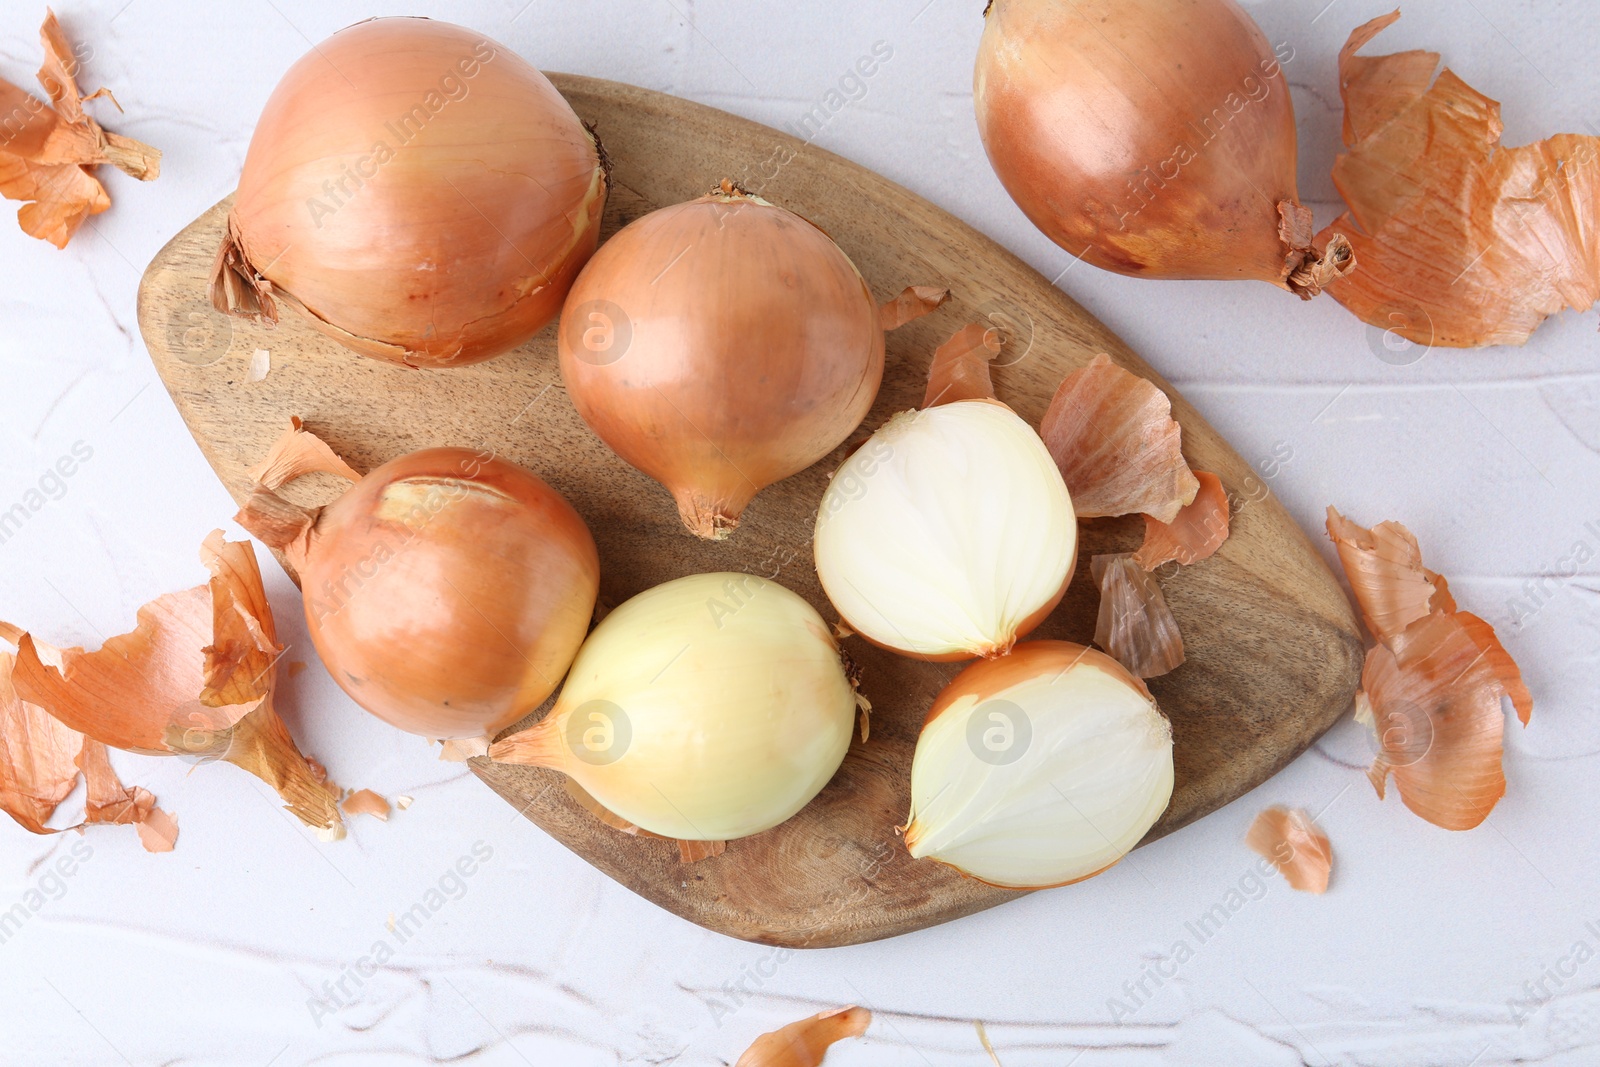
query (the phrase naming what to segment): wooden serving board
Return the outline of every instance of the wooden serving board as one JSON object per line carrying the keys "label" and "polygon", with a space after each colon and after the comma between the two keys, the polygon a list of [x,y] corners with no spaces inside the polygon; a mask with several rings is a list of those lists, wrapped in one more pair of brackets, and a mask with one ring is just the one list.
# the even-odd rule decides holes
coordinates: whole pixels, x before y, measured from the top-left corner
{"label": "wooden serving board", "polygon": [[[554,75],[580,117],[595,124],[616,167],[604,235],[655,208],[694,198],[727,176],[815,221],[838,241],[882,300],[911,283],[948,285],[954,296],[941,311],[890,334],[883,391],[861,430],[830,458],[758,495],[731,541],[707,544],[684,532],[668,492],[618,459],[583,424],[560,386],[553,324],[516,352],[478,366],[437,372],[404,370],[347,352],[288,313],[276,330],[227,319],[210,310],[206,283],[231,200],[214,206],[164,248],[146,272],[139,298],[139,321],[155,365],[204,454],[236,499],[247,491],[245,474],[295,414],[363,471],[411,450],[440,445],[487,446],[539,473],[571,500],[593,529],[602,559],[601,602],[612,605],[665,580],[714,569],[771,573],[833,619],[811,562],[812,518],[834,464],[889,415],[919,404],[931,351],[959,326],[987,316],[1010,330],[995,376],[999,396],[1036,426],[1063,375],[1103,351],[1168,392],[1191,465],[1216,472],[1242,506],[1218,555],[1165,580],[1166,595],[1186,637],[1187,663],[1149,685],[1173,724],[1177,781],[1170,808],[1146,840],[1174,831],[1252,789],[1299,754],[1349,707],[1363,656],[1356,623],[1344,594],[1305,536],[1239,456],[1181,397],[1106,328],[1011,254],[956,219],[849,161],[758,124],[660,93],[591,78]],[[682,917],[734,937],[782,946],[833,947],[901,934],[991,907],[1016,896],[907,855],[895,828],[907,818],[910,761],[922,716],[959,665],[932,665],[883,652],[857,638],[846,641],[874,709],[870,742],[855,742],[837,777],[805,811],[773,830],[731,843],[723,856],[683,867],[673,844],[614,833],[572,802],[553,771],[474,760],[475,774],[547,832],[623,885]],[[1087,566],[1093,554],[1135,549],[1143,532],[1136,518],[1087,522],[1082,529],[1078,575],[1061,606],[1032,636],[1091,641],[1098,600]],[[270,375],[248,382],[248,362],[257,348],[271,351]]]}

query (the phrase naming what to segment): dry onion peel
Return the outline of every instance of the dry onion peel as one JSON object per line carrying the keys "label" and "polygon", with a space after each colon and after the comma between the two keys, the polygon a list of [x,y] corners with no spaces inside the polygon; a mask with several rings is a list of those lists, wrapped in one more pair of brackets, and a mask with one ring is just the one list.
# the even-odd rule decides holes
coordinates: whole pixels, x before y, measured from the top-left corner
{"label": "dry onion peel", "polygon": [[1389,643],[1414,622],[1441,608],[1453,614],[1455,606],[1441,577],[1423,567],[1420,548],[1412,532],[1398,522],[1387,521],[1368,529],[1356,525],[1330,505],[1325,522],[1367,628],[1380,642]]}
{"label": "dry onion peel", "polygon": [[387,822],[392,808],[387,799],[370,789],[361,789],[352,793],[341,802],[341,808],[347,815],[366,814]]}
{"label": "dry onion peel", "polygon": [[1053,396],[1039,431],[1067,484],[1078,518],[1117,516],[1141,512],[1165,523],[1174,522],[1181,508],[1194,501],[1200,485],[1181,453],[1181,426],[1172,418],[1169,398],[1152,383],[1119,367],[1103,352],[1085,366],[1067,375]]}
{"label": "dry onion peel", "polygon": [[830,1046],[848,1038],[861,1037],[872,1023],[872,1013],[856,1005],[820,1013],[760,1036],[736,1063],[733,1067],[821,1067]]}
{"label": "dry onion peel", "polygon": [[276,440],[262,460],[245,471],[253,483],[274,491],[300,477],[316,472],[330,473],[354,483],[363,477],[317,435],[305,429],[303,421],[297,416],[291,416],[289,428]]}
{"label": "dry onion peel", "polygon": [[661,836],[684,841],[729,841],[768,829],[792,817],[833,777],[847,752],[856,719],[857,702],[837,645],[823,620],[803,599],[775,582],[743,573],[709,573],[677,579],[638,594],[608,614],[584,643],[551,712],[535,726],[494,743],[490,758],[562,770],[616,817]]}
{"label": "dry onion peel", "polygon": [[1314,248],[1311,212],[1296,199],[1296,120],[1280,58],[1247,13],[1233,0],[1196,0],[1176,6],[1166,0],[992,0],[973,76],[979,133],[995,171],[1016,203],[1037,227],[1063,248],[1105,269],[1148,278],[1262,279],[1308,298],[1353,267],[1347,242],[1336,236]]}
{"label": "dry onion peel", "polygon": [[1332,176],[1350,210],[1332,226],[1348,233],[1363,268],[1328,288],[1333,297],[1365,322],[1420,344],[1460,347],[1524,343],[1545,318],[1566,306],[1582,312],[1600,298],[1600,246],[1594,234],[1593,207],[1600,195],[1600,137],[1565,134],[1520,147],[1503,147],[1499,104],[1471,88],[1446,67],[1434,78],[1441,56],[1420,49],[1373,58],[1354,54],[1400,16],[1398,10],[1357,27],[1340,53],[1340,82],[1345,105],[1344,140],[1348,150],[1336,160]]}
{"label": "dry onion peel", "polygon": [[831,479],[815,523],[814,553],[821,584],[848,627],[875,644],[917,657],[942,661],[1004,654],[1058,604],[1074,571],[1078,543],[1073,502],[1039,436],[1006,405],[981,398],[896,414],[845,461]]}
{"label": "dry onion peel", "polygon": [[883,330],[890,331],[931,313],[944,304],[950,296],[949,290],[941,287],[915,285],[907,287],[893,299],[879,306],[879,320]]}
{"label": "dry onion peel", "polygon": [[747,504],[764,487],[807,468],[834,450],[859,425],[878,393],[884,367],[884,338],[877,304],[853,263],[822,230],[798,215],[724,183],[722,189],[690,202],[663,208],[633,222],[603,244],[569,293],[558,337],[562,378],[581,417],[614,452],[672,492],[685,525],[700,538],[729,537]]}
{"label": "dry onion peel", "polygon": [[997,330],[977,323],[965,326],[936,350],[930,368],[922,408],[926,409],[943,404],[964,400],[995,399],[995,394],[989,366],[1001,349]]}
{"label": "dry onion peel", "polygon": [[1143,683],[1106,654],[1065,641],[1034,641],[1021,644],[1007,656],[970,665],[938,695],[919,736],[912,767],[911,811],[904,837],[911,856],[942,861],[972,877],[1003,888],[1029,889],[1068,884],[1095,875],[1117,862],[1139,842],[1169,804],[1174,779],[1171,729]]}
{"label": "dry onion peel", "polygon": [[53,108],[13,84],[0,80],[0,167],[0,194],[11,200],[26,201],[18,216],[23,231],[63,249],[88,217],[110,209],[110,197],[89,168],[108,163],[139,180],[150,181],[159,176],[161,152],[135,140],[106,132],[82,107],[84,101],[111,95],[103,89],[85,98],[74,80],[79,64],[53,12],[49,12],[40,32],[46,58],[37,76],[53,102]]}
{"label": "dry onion peel", "polygon": [[450,23],[416,18],[380,18],[350,26],[323,42],[290,68],[271,96],[257,125],[213,273],[211,298],[219,310],[275,323],[281,301],[340,344],[374,358],[409,366],[459,366],[491,358],[526,341],[556,314],[573,280],[596,246],[608,184],[599,144],[546,77],[505,46]]}
{"label": "dry onion peel", "polygon": [[12,678],[17,697],[44,710],[62,724],[104,744],[133,751],[231,762],[262,779],[280,793],[290,811],[310,827],[329,827],[340,823],[334,793],[296,746],[273,707],[276,663],[282,652],[250,542],[226,542],[218,530],[207,538],[200,557],[212,574],[209,584],[158,598],[140,610],[136,630],[110,638],[95,652],[46,645],[27,633],[16,634],[18,652]]}
{"label": "dry onion peel", "polygon": [[1246,842],[1249,847],[1271,862],[1294,889],[1317,894],[1325,892],[1328,886],[1332,864],[1332,852],[1329,840],[1304,810],[1273,807],[1262,811],[1253,822],[1247,833]]}
{"label": "dry onion peel", "polygon": [[1374,731],[1379,749],[1368,772],[1380,799],[1392,774],[1406,806],[1426,820],[1447,829],[1469,829],[1481,823],[1504,792],[1502,698],[1509,698],[1523,726],[1531,717],[1533,701],[1517,667],[1489,624],[1472,613],[1459,611],[1443,578],[1424,568],[1415,538],[1401,524],[1388,522],[1368,530],[1348,521],[1330,506],[1328,524],[1365,620],[1381,644],[1366,655],[1356,717]]}
{"label": "dry onion peel", "polygon": [[1145,515],[1145,540],[1133,557],[1140,567],[1150,571],[1167,562],[1190,565],[1213,555],[1228,538],[1231,508],[1227,492],[1217,475],[1209,471],[1192,471],[1199,484],[1199,489],[1193,501],[1183,507],[1170,523]]}
{"label": "dry onion peel", "polygon": [[[435,448],[404,455],[373,470],[326,507],[302,508],[258,483],[236,520],[270,547],[281,550],[301,579],[308,630],[336,682],[363,708],[401,729],[439,740],[490,737],[537,707],[556,688],[586,634],[598,591],[599,556],[588,527],[563,496],[529,471],[492,455],[465,449]],[[281,460],[292,450],[326,462],[333,454],[299,442],[310,433],[295,427],[273,450]],[[257,469],[274,469],[271,455]]]}
{"label": "dry onion peel", "polygon": [[1091,575],[1099,588],[1101,596],[1094,641],[1138,678],[1151,678],[1167,673],[1184,663],[1184,646],[1177,622],[1156,579],[1127,554],[1095,555],[1091,561]]}
{"label": "dry onion peel", "polygon": [[[97,823],[134,824],[147,851],[170,851],[177,834],[174,820],[155,806],[155,797],[142,787],[124,788],[114,772],[104,745],[61,723],[43,709],[18,697],[10,679],[16,659],[8,653],[0,653],[0,808],[27,831],[40,835],[58,832],[44,825],[82,779],[85,784],[84,820],[70,829]],[[0,636],[11,641],[22,633],[6,626]],[[158,824],[151,832],[144,828],[152,820]]]}

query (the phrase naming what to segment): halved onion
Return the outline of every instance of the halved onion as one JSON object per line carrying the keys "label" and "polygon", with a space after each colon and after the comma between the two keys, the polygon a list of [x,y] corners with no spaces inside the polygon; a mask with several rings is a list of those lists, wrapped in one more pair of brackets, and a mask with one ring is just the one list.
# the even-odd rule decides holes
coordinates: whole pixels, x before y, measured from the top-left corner
{"label": "halved onion", "polygon": [[723,841],[747,836],[780,824],[804,807],[836,773],[849,747],[858,701],[830,629],[807,602],[781,585],[747,573],[696,574],[665,583],[633,597],[607,615],[581,649],[553,710],[535,726],[495,743],[488,754],[496,760],[548,767],[565,772],[608,812],[651,833],[681,841]]}
{"label": "halved onion", "polygon": [[1075,568],[1078,532],[1071,498],[1048,450],[1032,428],[1004,404],[978,398],[895,415],[838,468],[824,496],[815,525],[814,555],[822,585],[847,625],[873,643],[932,661],[1003,655],[1059,603]]}
{"label": "halved onion", "polygon": [[961,672],[937,697],[918,740],[912,767],[911,814],[904,836],[912,857],[935,859],[989,884],[1007,888],[1043,888],[1078,881],[1107,869],[1134,847],[1167,808],[1174,784],[1172,729],[1143,684],[1107,655],[1067,641],[1025,642],[1004,658],[976,663]]}
{"label": "halved onion", "polygon": [[[796,214],[725,184],[723,191],[654,212],[625,227],[602,247],[574,284],[564,309],[559,344],[562,378],[581,417],[619,456],[672,491],[685,526],[703,538],[727,538],[755,493],[827,456],[861,422],[877,395],[883,372],[884,342],[877,303],[855,266],[822,230]],[[916,308],[900,308],[893,316],[913,315]]]}
{"label": "halved onion", "polygon": [[410,366],[455,367],[491,358],[526,341],[556,314],[574,278],[596,247],[607,186],[599,145],[544,75],[506,47],[466,28],[421,18],[381,18],[359,23],[332,36],[292,66],[268,101],[252,140],[211,287],[218,310],[276,321],[279,300],[298,310],[316,328],[363,355]]}

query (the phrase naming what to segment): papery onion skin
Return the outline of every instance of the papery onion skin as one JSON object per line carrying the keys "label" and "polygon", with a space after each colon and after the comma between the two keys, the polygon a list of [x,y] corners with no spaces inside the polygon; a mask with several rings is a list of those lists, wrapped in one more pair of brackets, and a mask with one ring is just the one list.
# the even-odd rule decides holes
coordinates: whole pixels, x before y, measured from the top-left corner
{"label": "papery onion skin", "polygon": [[[304,311],[311,324],[356,352],[409,366],[460,366],[490,358],[525,342],[556,314],[574,278],[596,247],[607,186],[598,145],[548,79],[513,51],[468,29],[425,18],[380,18],[357,24],[330,37],[290,68],[264,109],[246,160],[212,291],[221,310],[262,311],[275,321],[275,299]],[[258,309],[252,278],[266,279]]]}
{"label": "papery onion skin", "polygon": [[1297,203],[1296,132],[1292,102],[1279,57],[1247,12],[1229,0],[992,0],[977,58],[973,87],[979,131],[993,168],[1019,207],[1053,241],[1097,266],[1124,274],[1156,278],[1257,279],[1306,294],[1327,279],[1289,279],[1307,263],[1311,236],[1309,213]]}
{"label": "papery onion skin", "polygon": [[[814,549],[820,582],[847,625],[872,643],[909,656],[940,662],[1002,655],[1048,616],[1063,596],[1077,564],[1077,529],[1072,500],[1046,447],[1030,427],[1005,405],[991,400],[966,400],[894,416],[840,466],[822,500],[815,528]],[[1040,509],[1026,521],[1020,510],[1025,502]]]}
{"label": "papery onion skin", "polygon": [[569,293],[559,334],[561,373],[574,405],[595,433],[625,460],[672,491],[685,525],[700,537],[719,540],[730,535],[746,505],[762,488],[809,467],[841,444],[871,408],[883,376],[884,342],[877,304],[855,266],[822,230],[792,212],[731,189],[653,212],[614,235],[591,260]]}
{"label": "papery onion skin", "polygon": [[[912,764],[912,812],[904,834],[912,857],[935,859],[985,883],[1003,888],[1034,889],[1065,885],[1103,872],[1137,844],[1168,806],[1174,782],[1171,728],[1142,683],[1106,654],[1068,641],[1033,641],[1020,644],[1010,655],[969,665],[938,695],[925,721]],[[1086,786],[1119,769],[1135,774],[1116,783],[1115,808],[1098,807]],[[1001,746],[989,760],[979,754],[991,717],[995,728],[1010,728],[1001,738],[1020,749],[1015,754]],[[1109,725],[1119,729],[1124,748],[1105,744]],[[1128,767],[1111,768],[1116,756],[1128,757]]]}
{"label": "papery onion skin", "polygon": [[725,572],[687,576],[640,593],[608,614],[585,643],[551,713],[533,727],[495,743],[489,754],[496,760],[534,764],[564,771],[609,812],[651,833],[683,841],[733,840],[777,826],[803,808],[833,777],[848,751],[856,719],[856,695],[828,626],[807,602],[781,585],[750,574]]}
{"label": "papery onion skin", "polygon": [[316,523],[300,574],[310,635],[336,681],[363,708],[401,729],[439,740],[492,735],[538,706],[557,686],[585,637],[598,591],[599,555],[584,520],[559,493],[531,473],[509,462],[468,449],[436,448],[410,454],[378,467],[324,510]]}

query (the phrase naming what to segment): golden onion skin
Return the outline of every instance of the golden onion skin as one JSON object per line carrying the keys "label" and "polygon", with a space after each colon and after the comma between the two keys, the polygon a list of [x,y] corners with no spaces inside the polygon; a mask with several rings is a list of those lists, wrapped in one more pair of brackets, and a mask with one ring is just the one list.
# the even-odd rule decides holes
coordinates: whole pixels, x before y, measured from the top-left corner
{"label": "golden onion skin", "polygon": [[584,520],[559,493],[531,473],[511,463],[469,449],[437,448],[413,453],[376,468],[321,513],[301,575],[309,634],[336,681],[363,708],[403,730],[438,739],[491,736],[538,706],[559,684],[587,633],[598,590],[598,553]]}
{"label": "golden onion skin", "polygon": [[974,90],[979,131],[990,160],[1005,189],[1034,224],[1062,248],[1108,271],[1151,278],[1256,279],[1287,287],[1289,247],[1279,235],[1279,203],[1297,205],[1295,121],[1287,81],[1269,40],[1234,0],[993,0],[975,67]]}
{"label": "golden onion skin", "polygon": [[585,268],[568,296],[558,339],[563,380],[581,417],[620,457],[672,490],[685,524],[700,537],[719,539],[729,535],[748,501],[765,486],[801,471],[830,453],[861,423],[876,397],[884,369],[884,341],[876,303],[853,263],[823,231],[793,212],[732,191],[651,212],[610,238]]}
{"label": "golden onion skin", "polygon": [[312,325],[355,351],[384,360],[421,367],[461,366],[490,358],[522,344],[556,315],[571,283],[597,245],[606,187],[597,144],[547,78],[505,46],[450,23],[414,18],[382,18],[357,24],[330,37],[290,68],[262,112],[247,158],[230,220],[232,238],[247,264],[270,284],[270,296],[304,312]]}

